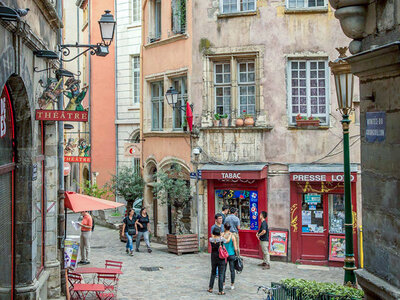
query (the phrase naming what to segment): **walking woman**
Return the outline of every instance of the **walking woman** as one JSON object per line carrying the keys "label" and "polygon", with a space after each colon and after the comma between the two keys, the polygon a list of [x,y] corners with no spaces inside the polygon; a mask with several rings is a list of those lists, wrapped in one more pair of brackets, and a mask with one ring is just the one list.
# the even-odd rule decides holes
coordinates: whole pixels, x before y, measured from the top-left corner
{"label": "walking woman", "polygon": [[221,237],[221,230],[217,227],[215,227],[212,232],[212,236],[210,238],[211,247],[212,251],[211,252],[211,264],[212,268],[208,292],[211,293],[213,292],[213,288],[216,275],[218,267],[218,281],[219,295],[225,295],[225,292],[223,290],[223,284],[225,265],[225,260],[220,258],[219,257],[219,247],[226,241],[225,238]]}
{"label": "walking woman", "polygon": [[128,214],[123,220],[122,235],[123,236],[125,235],[127,238],[126,249],[126,253],[132,256],[133,256],[133,236],[136,235],[137,231],[136,216],[134,209],[130,208],[132,209],[129,209]]}
{"label": "walking woman", "polygon": [[[230,231],[231,227],[229,223],[225,223],[224,226],[225,230],[223,234],[223,238],[224,237],[226,241],[225,243],[225,247],[229,255],[227,259],[229,266],[231,277],[231,290],[234,290],[235,274],[234,263],[238,252],[237,249],[236,239],[235,235],[231,232]],[[226,265],[223,281],[223,282],[225,286],[225,279],[227,267]]]}
{"label": "walking woman", "polygon": [[148,252],[150,253],[153,251],[150,247],[149,234],[151,231],[150,226],[149,215],[148,217],[147,211],[145,207],[142,207],[139,215],[137,218],[136,223],[138,231],[137,230],[136,243],[136,252],[139,252],[140,241],[143,235],[144,239],[145,243],[146,243]]}

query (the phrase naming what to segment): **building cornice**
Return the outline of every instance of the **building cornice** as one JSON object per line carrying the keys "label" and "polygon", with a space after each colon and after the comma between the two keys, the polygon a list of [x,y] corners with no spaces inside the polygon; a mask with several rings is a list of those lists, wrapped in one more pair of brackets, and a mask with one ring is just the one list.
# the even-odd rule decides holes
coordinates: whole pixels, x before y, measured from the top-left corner
{"label": "building cornice", "polygon": [[63,28],[63,23],[55,8],[55,0],[34,0],[34,1],[46,19],[47,23],[48,22],[54,31],[60,28]]}

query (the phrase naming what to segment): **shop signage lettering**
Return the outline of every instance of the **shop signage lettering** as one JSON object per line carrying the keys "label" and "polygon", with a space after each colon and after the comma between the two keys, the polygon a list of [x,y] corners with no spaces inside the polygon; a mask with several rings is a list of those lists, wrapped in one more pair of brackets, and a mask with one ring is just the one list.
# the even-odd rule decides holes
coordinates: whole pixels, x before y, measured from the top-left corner
{"label": "shop signage lettering", "polygon": [[222,179],[241,179],[241,173],[221,173]]}
{"label": "shop signage lettering", "polygon": [[0,101],[0,126],[1,128],[0,137],[4,137],[6,133],[7,128],[6,127],[6,98],[1,98]]}
{"label": "shop signage lettering", "polygon": [[[306,182],[344,182],[344,175],[342,174],[291,174],[291,181]],[[355,183],[356,179],[355,176],[351,173],[351,181]]]}
{"label": "shop signage lettering", "polygon": [[91,161],[91,157],[87,157],[73,156],[64,156],[64,162],[73,162],[86,163],[90,163]]}
{"label": "shop signage lettering", "polygon": [[60,121],[81,122],[87,122],[88,120],[88,112],[86,111],[73,111],[53,110],[36,110],[36,120],[49,121]]}

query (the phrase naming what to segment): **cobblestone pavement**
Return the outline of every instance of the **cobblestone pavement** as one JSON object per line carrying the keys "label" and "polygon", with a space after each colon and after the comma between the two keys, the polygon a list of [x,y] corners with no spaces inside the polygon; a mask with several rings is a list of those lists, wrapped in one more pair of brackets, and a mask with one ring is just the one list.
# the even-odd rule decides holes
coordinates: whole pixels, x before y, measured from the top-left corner
{"label": "cobblestone pavement", "polygon": [[[207,291],[211,268],[210,255],[206,253],[176,255],[168,252],[166,245],[152,243],[153,253],[147,253],[144,242],[141,243],[141,252],[135,253],[133,257],[129,256],[125,253],[125,244],[119,241],[117,230],[96,226],[92,236],[91,243],[90,266],[103,266],[106,259],[118,260],[123,262],[123,274],[120,278],[118,294],[118,299],[219,299],[223,297],[227,299],[262,299],[262,295],[257,293],[257,288],[260,284],[269,286],[271,282],[276,282],[285,278],[300,278],[340,283],[343,279],[343,270],[339,268],[318,267],[297,265],[291,263],[271,262],[271,270],[263,270],[256,265],[262,261],[252,258],[244,258],[244,271],[236,277],[235,289],[230,291],[228,271],[227,276],[227,287],[226,296],[217,296],[218,284],[215,279],[214,293],[210,295]],[[160,271],[143,271],[139,267],[162,267]],[[68,234],[80,234],[69,225]],[[74,216],[69,215],[68,222],[72,219],[78,219]]]}

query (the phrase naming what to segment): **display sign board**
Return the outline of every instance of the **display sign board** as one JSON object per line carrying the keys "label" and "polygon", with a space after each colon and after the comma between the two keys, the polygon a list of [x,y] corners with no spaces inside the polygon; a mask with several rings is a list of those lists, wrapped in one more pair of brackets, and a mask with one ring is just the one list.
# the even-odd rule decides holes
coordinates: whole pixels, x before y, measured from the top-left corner
{"label": "display sign board", "polygon": [[319,194],[305,194],[305,202],[308,204],[314,205],[320,203],[321,203],[321,195]]}
{"label": "display sign board", "polygon": [[332,261],[339,261],[343,262],[345,257],[345,237],[340,235],[330,235],[329,240],[329,260]]}
{"label": "display sign board", "polygon": [[75,162],[88,163],[92,160],[90,158],[91,156],[91,147],[88,142],[89,138],[89,134],[86,132],[69,132],[67,131],[64,136],[64,162]]}
{"label": "display sign board", "polygon": [[135,158],[140,158],[141,154],[141,144],[139,143],[125,143],[124,148],[124,155],[127,156],[132,156]]}
{"label": "display sign board", "polygon": [[385,140],[386,132],[386,113],[381,111],[382,112],[366,112],[366,129],[365,133],[366,141],[369,142],[381,142]]}
{"label": "display sign board", "polygon": [[275,230],[270,230],[269,233],[269,254],[275,256],[287,256],[288,244],[288,233],[287,231]]}
{"label": "display sign board", "polygon": [[88,120],[88,112],[86,111],[74,111],[52,110],[36,110],[35,118],[36,120],[49,121],[59,121],[80,122],[87,122]]}
{"label": "display sign board", "polygon": [[[291,173],[290,175],[290,179],[291,181],[304,182],[344,182],[344,174],[342,173]],[[351,182],[356,182],[356,173],[352,173],[351,176]]]}
{"label": "display sign board", "polygon": [[259,226],[258,228],[258,192],[256,191],[250,191],[250,229],[253,230],[258,230]]}
{"label": "display sign board", "polygon": [[86,163],[90,163],[91,161],[91,157],[72,156],[64,156],[64,162],[71,162]]}

